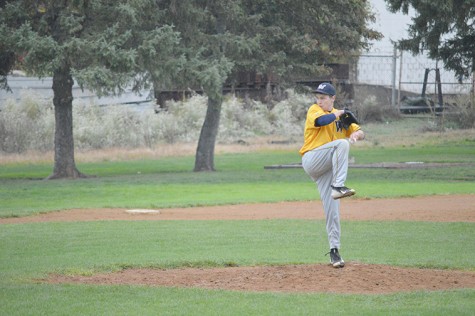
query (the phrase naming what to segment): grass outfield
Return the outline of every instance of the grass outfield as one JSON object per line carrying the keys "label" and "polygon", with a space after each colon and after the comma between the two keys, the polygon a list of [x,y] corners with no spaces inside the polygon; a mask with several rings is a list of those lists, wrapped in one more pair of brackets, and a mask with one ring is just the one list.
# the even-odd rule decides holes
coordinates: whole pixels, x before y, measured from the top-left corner
{"label": "grass outfield", "polygon": [[[248,265],[326,263],[327,244],[324,221],[308,220],[261,220],[257,221],[117,221],[10,224],[0,224],[0,315],[305,315],[328,314],[373,315],[472,315],[475,308],[475,290],[425,291],[379,295],[259,293],[196,289],[158,288],[144,286],[52,285],[34,282],[52,272],[80,274],[89,274],[99,271],[114,271],[129,267],[158,267]],[[219,154],[215,158],[217,173],[192,173],[194,156],[183,156],[136,160],[79,162],[80,171],[99,177],[72,181],[66,180],[48,181],[40,180],[51,173],[52,163],[22,161],[0,164],[0,217],[22,216],[43,212],[72,208],[120,207],[155,208],[252,202],[275,202],[285,200],[313,200],[318,198],[316,190],[302,169],[264,170],[263,165],[294,163],[300,159],[294,150],[268,150],[259,152]],[[358,262],[388,264],[407,267],[475,270],[475,223],[460,223],[344,221],[342,239],[344,257]],[[397,170],[391,169],[350,169],[347,185],[358,189],[358,197],[370,198],[446,194],[475,193],[475,168],[471,166]],[[454,140],[439,139],[414,145],[408,141],[389,147],[380,139],[368,140],[369,144],[353,147],[351,153],[357,163],[416,161],[473,163],[475,155],[475,140],[468,136]],[[400,132],[410,133],[401,127]]]}
{"label": "grass outfield", "polygon": [[6,315],[257,315],[368,315],[472,315],[475,308],[475,291],[456,291],[427,293],[423,292],[385,295],[302,294],[254,293],[171,288],[170,289],[132,286],[70,286],[20,285],[4,287],[5,295],[2,294],[2,312]]}

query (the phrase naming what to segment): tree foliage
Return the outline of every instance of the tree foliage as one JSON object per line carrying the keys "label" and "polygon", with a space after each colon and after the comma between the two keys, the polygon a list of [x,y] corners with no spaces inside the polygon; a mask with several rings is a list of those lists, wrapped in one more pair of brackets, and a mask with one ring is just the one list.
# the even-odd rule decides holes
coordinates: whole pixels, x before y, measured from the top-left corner
{"label": "tree foliage", "polygon": [[[52,75],[56,121],[55,147],[55,167],[67,170],[58,174],[74,177],[74,162],[72,128],[72,80],[101,94],[119,93],[130,83],[137,91],[151,83],[165,87],[201,87],[208,96],[208,109],[199,140],[195,165],[195,171],[214,170],[214,148],[221,110],[223,85],[240,71],[255,71],[275,74],[283,81],[301,74],[316,75],[324,63],[341,62],[368,45],[369,40],[378,38],[380,34],[368,28],[367,24],[373,17],[367,0],[336,0],[331,2],[319,0],[82,0],[16,0],[0,2],[0,53],[2,69],[11,69],[12,61],[20,60],[23,68],[33,74],[41,76]],[[66,161],[67,168],[56,162]]]}
{"label": "tree foliage", "polygon": [[180,56],[176,57],[174,48],[178,45],[179,37],[171,25],[161,24],[161,12],[153,0],[116,1],[108,0],[54,0],[18,0],[14,1],[1,1],[0,6],[0,51],[3,79],[16,61],[22,69],[33,75],[53,77],[54,104],[56,121],[55,140],[55,164],[52,178],[73,177],[82,176],[75,167],[74,156],[74,144],[72,132],[72,87],[75,80],[82,87],[86,87],[99,95],[110,94],[120,94],[126,86],[131,85],[137,91],[149,85],[151,77],[165,77],[171,68],[179,67],[181,61]]}
{"label": "tree foliage", "polygon": [[207,112],[200,135],[197,150],[194,171],[214,171],[214,151],[219,125],[223,95],[222,94],[223,87],[233,71],[242,65],[249,64],[255,58],[254,53],[259,50],[261,33],[255,32],[258,18],[247,13],[242,1],[228,0],[163,0],[159,2],[160,9],[165,11],[164,17],[167,23],[174,25],[175,29],[180,32],[182,52],[186,59],[186,67],[177,72],[171,88],[176,90],[177,84],[186,87],[197,87],[203,90],[208,97],[208,105]]}
{"label": "tree foliage", "polygon": [[402,11],[406,15],[412,7],[416,11],[416,15],[412,19],[412,23],[409,27],[409,38],[401,40],[399,44],[402,49],[408,50],[415,54],[420,54],[423,50],[427,50],[430,58],[442,60],[446,68],[452,70],[460,77],[469,77],[475,70],[474,62],[475,58],[475,0],[438,0],[428,1],[406,0],[386,0],[392,12]]}
{"label": "tree foliage", "polygon": [[[277,75],[281,82],[290,81],[300,74],[315,75],[322,70],[321,65],[332,62],[345,62],[346,58],[366,47],[369,40],[380,38],[380,34],[368,28],[367,24],[374,18],[370,11],[368,2],[363,0],[344,1],[340,0],[329,2],[320,0],[187,0],[159,0],[160,8],[166,11],[165,17],[181,35],[184,54],[187,58],[187,66],[178,74],[184,84],[195,84],[202,88],[209,97],[208,110],[199,142],[195,164],[195,171],[214,170],[213,162],[214,140],[217,134],[222,96],[223,84],[231,81],[241,71],[256,71],[261,73]],[[341,12],[350,12],[342,15]]]}
{"label": "tree foliage", "polygon": [[258,53],[259,59],[258,68],[262,71],[272,71],[284,79],[293,77],[299,74],[314,75],[323,70],[318,66],[336,62],[345,63],[348,58],[368,46],[368,41],[380,38],[381,34],[368,27],[368,23],[375,20],[367,1],[333,1],[311,0],[307,1],[277,0],[270,1],[262,0],[246,0],[245,6],[250,12],[261,16],[259,28],[262,40],[261,47]]}
{"label": "tree foliage", "polygon": [[170,59],[180,38],[171,26],[160,24],[160,14],[154,2],[149,0],[121,1],[76,0],[72,1],[45,1],[21,0],[19,1],[7,1],[1,11],[0,21],[2,28],[0,37],[3,43],[9,43],[7,49],[21,59],[21,67],[30,73],[41,77],[52,75],[55,70],[65,65],[70,69],[73,76],[79,84],[97,92],[99,95],[122,92],[124,87],[133,81],[133,86],[138,90],[148,84],[148,74],[145,69],[153,69],[157,75],[162,75],[165,71],[179,63],[179,59]]}
{"label": "tree foliage", "polygon": [[[179,31],[182,39],[182,47],[187,57],[188,64],[179,75],[183,86],[217,81],[211,78],[223,80],[239,71],[256,71],[264,73],[272,72],[283,79],[294,76],[298,73],[314,75],[321,71],[319,65],[336,62],[344,62],[351,56],[368,47],[370,41],[381,38],[381,34],[369,28],[368,24],[374,20],[368,1],[355,0],[351,1],[338,0],[330,2],[319,0],[240,0],[236,1],[186,0],[163,0],[158,2],[161,9],[165,11],[164,18]],[[173,84],[177,84],[179,80],[175,80]]]}

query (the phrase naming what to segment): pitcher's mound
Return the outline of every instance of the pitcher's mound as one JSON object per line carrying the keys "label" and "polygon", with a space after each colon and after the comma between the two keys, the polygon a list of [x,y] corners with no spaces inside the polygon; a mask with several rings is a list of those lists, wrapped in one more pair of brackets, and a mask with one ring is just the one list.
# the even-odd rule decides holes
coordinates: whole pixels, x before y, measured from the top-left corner
{"label": "pitcher's mound", "polygon": [[374,294],[398,292],[443,290],[461,288],[475,288],[475,273],[462,271],[408,268],[404,268],[385,265],[375,265],[356,263],[347,263],[345,268],[336,269],[326,264],[301,265],[240,267],[210,268],[154,269],[128,269],[114,273],[106,273],[87,276],[52,275],[46,282],[57,283],[114,284],[141,285],[169,287],[188,287],[245,291],[296,292],[322,292],[364,294]]}

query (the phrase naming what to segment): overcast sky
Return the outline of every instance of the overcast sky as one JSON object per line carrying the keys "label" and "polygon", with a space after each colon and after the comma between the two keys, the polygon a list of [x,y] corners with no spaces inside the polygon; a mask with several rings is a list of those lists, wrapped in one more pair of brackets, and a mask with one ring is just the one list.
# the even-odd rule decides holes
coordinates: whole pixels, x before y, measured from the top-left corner
{"label": "overcast sky", "polygon": [[376,16],[376,22],[371,26],[376,30],[380,32],[384,35],[383,39],[377,42],[374,42],[373,49],[386,50],[392,50],[391,40],[396,41],[402,39],[408,35],[407,30],[408,26],[411,22],[411,17],[403,14],[399,12],[395,14],[390,12],[387,8],[386,2],[383,0],[369,0],[372,6]]}

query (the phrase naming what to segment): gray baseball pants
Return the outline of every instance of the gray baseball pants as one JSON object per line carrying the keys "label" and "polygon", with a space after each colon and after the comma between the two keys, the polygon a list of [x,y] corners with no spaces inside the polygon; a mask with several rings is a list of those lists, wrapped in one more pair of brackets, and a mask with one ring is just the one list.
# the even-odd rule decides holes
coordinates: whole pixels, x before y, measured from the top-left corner
{"label": "gray baseball pants", "polygon": [[323,206],[326,218],[326,226],[330,248],[340,248],[340,200],[334,200],[331,196],[332,189],[331,185],[338,187],[344,186],[347,177],[348,167],[348,161],[350,145],[347,139],[338,139],[307,152],[302,156],[302,165],[305,171],[317,185]]}

